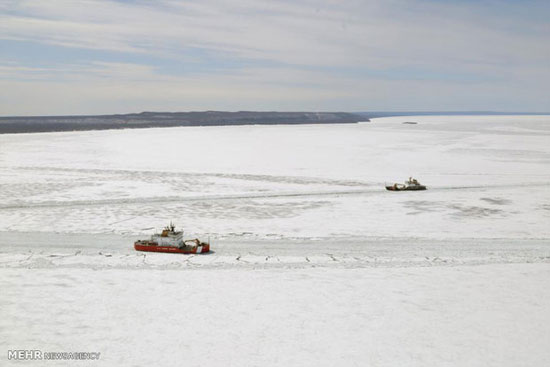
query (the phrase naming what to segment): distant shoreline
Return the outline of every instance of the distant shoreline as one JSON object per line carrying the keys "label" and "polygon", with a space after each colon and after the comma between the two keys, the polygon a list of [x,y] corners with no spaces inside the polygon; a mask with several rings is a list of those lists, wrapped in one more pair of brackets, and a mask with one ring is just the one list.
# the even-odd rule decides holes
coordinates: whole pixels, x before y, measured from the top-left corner
{"label": "distant shoreline", "polygon": [[97,115],[47,116],[22,116],[0,117],[0,134],[76,131],[107,130],[112,129],[128,129],[166,127],[215,126],[260,125],[332,124],[366,122],[373,118],[407,116],[431,116],[435,115],[452,116],[477,115],[481,116],[492,115],[550,115],[550,113],[475,111],[413,111],[391,112],[378,111],[349,113],[345,112],[269,112],[247,111],[232,112],[220,111],[203,111],[201,112],[146,112],[125,114]]}
{"label": "distant shoreline", "polygon": [[243,111],[237,112],[206,111],[202,112],[146,112],[131,114],[103,115],[89,116],[41,116],[19,117],[0,117],[0,134],[11,133],[23,133],[46,132],[100,130],[115,129],[127,129],[161,127],[200,126],[253,125],[304,124],[356,123],[362,121],[368,121],[368,118],[361,114],[338,112],[265,112]]}

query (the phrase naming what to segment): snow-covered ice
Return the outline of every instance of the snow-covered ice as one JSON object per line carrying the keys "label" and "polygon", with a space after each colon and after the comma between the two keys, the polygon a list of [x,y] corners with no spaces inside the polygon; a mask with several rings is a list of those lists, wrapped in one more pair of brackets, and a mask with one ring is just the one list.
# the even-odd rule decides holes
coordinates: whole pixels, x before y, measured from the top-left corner
{"label": "snow-covered ice", "polygon": [[2,318],[0,344],[7,349],[35,348],[47,351],[101,351],[101,361],[85,363],[74,361],[66,365],[158,366],[432,366],[544,366],[550,363],[548,326],[550,322],[550,289],[548,283],[550,268],[547,264],[516,264],[453,267],[352,269],[328,268],[248,271],[243,269],[178,271],[107,270],[103,271],[54,269],[3,269],[0,274]]}
{"label": "snow-covered ice", "polygon": [[[550,116],[407,116],[375,119],[361,124],[329,125],[202,127],[0,135],[0,344],[7,349],[39,349],[53,351],[100,351],[101,359],[88,365],[269,366],[273,365],[486,366],[548,365],[550,361],[550,295],[546,286],[550,278]],[[171,221],[213,243],[213,253],[202,256],[136,253],[131,244]],[[413,175],[429,187],[425,192],[387,192],[384,182],[401,182]]]}
{"label": "snow-covered ice", "polygon": [[[0,136],[0,186],[0,231],[39,231],[99,233],[139,233],[144,228],[161,227],[171,220],[201,234],[225,237],[251,234],[254,238],[285,237],[310,238],[344,236],[408,236],[434,238],[473,237],[550,238],[549,149],[550,124],[548,116],[444,117],[430,116],[375,119],[369,123],[342,125],[202,127],[7,135]],[[401,182],[413,175],[430,188],[422,193],[390,193],[383,189],[384,182]],[[402,125],[405,119],[418,121],[419,125]]]}

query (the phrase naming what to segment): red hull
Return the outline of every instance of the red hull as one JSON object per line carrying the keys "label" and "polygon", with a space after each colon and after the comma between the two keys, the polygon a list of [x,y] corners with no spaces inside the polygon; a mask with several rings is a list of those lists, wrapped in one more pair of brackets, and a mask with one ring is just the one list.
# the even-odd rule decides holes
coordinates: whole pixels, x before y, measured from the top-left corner
{"label": "red hull", "polygon": [[[188,254],[205,253],[209,252],[209,244],[198,246],[194,246],[190,248],[181,248],[170,246],[161,246],[154,244],[147,244],[135,242],[134,246],[135,250],[140,251],[152,252],[175,253]],[[197,250],[200,246],[200,251]]]}

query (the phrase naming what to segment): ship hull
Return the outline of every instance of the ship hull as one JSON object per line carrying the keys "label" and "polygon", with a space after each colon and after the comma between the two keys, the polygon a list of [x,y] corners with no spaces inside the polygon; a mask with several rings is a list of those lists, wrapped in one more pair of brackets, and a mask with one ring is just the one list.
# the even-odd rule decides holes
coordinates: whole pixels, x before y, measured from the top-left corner
{"label": "ship hull", "polygon": [[422,185],[417,185],[413,186],[409,186],[403,187],[397,186],[386,186],[386,190],[393,191],[420,191],[425,190],[428,188],[426,186]]}
{"label": "ship hull", "polygon": [[152,252],[172,253],[187,254],[192,254],[205,253],[209,252],[209,244],[200,245],[196,246],[187,246],[182,248],[173,246],[167,246],[159,245],[152,243],[142,243],[136,242],[134,245],[135,250],[139,251]]}

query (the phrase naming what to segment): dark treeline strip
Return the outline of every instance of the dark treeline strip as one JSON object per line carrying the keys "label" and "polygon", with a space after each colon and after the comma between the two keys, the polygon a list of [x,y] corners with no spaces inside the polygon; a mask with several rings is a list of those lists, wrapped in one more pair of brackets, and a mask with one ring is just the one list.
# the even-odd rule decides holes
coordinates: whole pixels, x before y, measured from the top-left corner
{"label": "dark treeline strip", "polygon": [[17,133],[94,130],[184,126],[213,126],[236,125],[264,125],[287,124],[315,124],[338,123],[355,123],[361,121],[368,121],[367,117],[357,114],[338,112],[260,112],[246,111],[236,112],[206,111],[204,112],[181,112],[175,113],[153,112],[145,112],[136,114],[85,116],[42,116],[20,117],[0,117],[0,133]]}

